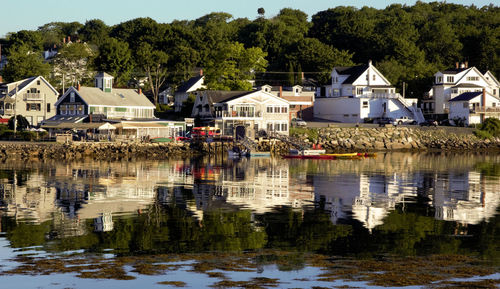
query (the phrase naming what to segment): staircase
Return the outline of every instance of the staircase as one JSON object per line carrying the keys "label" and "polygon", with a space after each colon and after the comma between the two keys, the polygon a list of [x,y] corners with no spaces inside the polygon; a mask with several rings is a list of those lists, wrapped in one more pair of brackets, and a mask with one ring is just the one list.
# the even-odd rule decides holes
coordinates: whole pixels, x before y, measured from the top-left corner
{"label": "staircase", "polygon": [[412,115],[414,120],[418,123],[424,122],[425,120],[424,116],[423,115],[422,110],[412,103],[410,103],[398,93],[397,95],[397,99]]}
{"label": "staircase", "polygon": [[243,146],[249,152],[254,151],[257,147],[257,143],[246,136],[245,137],[238,140],[237,142],[238,144]]}
{"label": "staircase", "polygon": [[311,144],[305,142],[300,139],[290,136],[282,134],[275,132],[272,132],[268,133],[269,138],[272,138],[277,139],[293,147],[294,147],[300,151],[306,150],[311,148]]}

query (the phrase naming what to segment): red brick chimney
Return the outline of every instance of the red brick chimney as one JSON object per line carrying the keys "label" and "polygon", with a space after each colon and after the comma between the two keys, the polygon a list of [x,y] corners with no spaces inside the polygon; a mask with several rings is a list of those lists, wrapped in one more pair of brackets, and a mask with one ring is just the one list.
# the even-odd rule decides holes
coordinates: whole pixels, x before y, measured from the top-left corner
{"label": "red brick chimney", "polygon": [[482,98],[481,102],[482,101],[481,105],[483,106],[483,110],[486,111],[486,90],[487,89],[483,88],[482,94]]}
{"label": "red brick chimney", "polygon": [[66,41],[66,37],[63,38],[63,42],[65,45]]}
{"label": "red brick chimney", "polygon": [[79,92],[81,87],[79,81],[77,84],[77,89]]}
{"label": "red brick chimney", "polygon": [[283,95],[283,90],[281,85],[279,88],[279,97],[282,97]]}
{"label": "red brick chimney", "polygon": [[459,62],[456,62],[456,69],[460,68],[459,67]]}
{"label": "red brick chimney", "polygon": [[204,73],[202,68],[201,70],[200,68],[199,75],[199,76],[203,76],[203,72]]}
{"label": "red brick chimney", "polygon": [[465,61],[465,68],[468,68],[468,61]]}
{"label": "red brick chimney", "polygon": [[138,90],[138,94],[141,95],[142,93],[142,88],[139,88]]}

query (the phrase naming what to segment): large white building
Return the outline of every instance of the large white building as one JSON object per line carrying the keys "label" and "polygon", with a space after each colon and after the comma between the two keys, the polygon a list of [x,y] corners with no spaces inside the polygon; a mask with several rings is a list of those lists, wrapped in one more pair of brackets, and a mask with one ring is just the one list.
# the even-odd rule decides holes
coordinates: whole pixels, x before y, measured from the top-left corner
{"label": "large white building", "polygon": [[314,104],[314,116],[317,118],[341,122],[354,123],[363,122],[365,118],[390,117],[395,118],[401,118],[405,117],[420,122],[424,120],[421,111],[417,106],[417,99],[410,99],[402,97],[385,77],[374,67],[370,61],[368,64],[349,67],[335,67],[331,72],[332,84],[320,90]]}
{"label": "large white building", "polygon": [[462,64],[456,63],[455,68],[437,72],[434,76],[434,84],[431,89],[424,97],[422,103],[422,107],[424,114],[430,117],[441,118],[451,118],[450,111],[450,100],[451,100],[465,93],[478,93],[485,90],[487,94],[497,98],[499,97],[500,83],[490,71],[483,74],[476,67],[468,67],[467,63]]}

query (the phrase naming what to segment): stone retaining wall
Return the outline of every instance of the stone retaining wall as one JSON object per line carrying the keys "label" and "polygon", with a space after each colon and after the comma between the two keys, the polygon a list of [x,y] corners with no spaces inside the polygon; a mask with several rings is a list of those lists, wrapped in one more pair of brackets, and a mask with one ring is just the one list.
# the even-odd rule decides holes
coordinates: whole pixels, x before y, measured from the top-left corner
{"label": "stone retaining wall", "polygon": [[[500,151],[500,139],[488,140],[481,140],[470,134],[459,134],[449,133],[442,129],[426,129],[399,127],[389,127],[385,128],[324,128],[316,130],[310,130],[298,137],[303,141],[320,146],[330,152],[362,151],[423,150],[465,151],[490,150]],[[200,143],[196,144],[184,143],[158,143],[154,144],[146,143],[71,143],[67,144],[47,143],[13,143],[0,143],[0,159],[42,159],[46,158],[66,160],[77,159],[88,157],[98,159],[130,159],[134,158],[155,159],[163,159],[185,157],[193,157],[203,155],[216,155],[225,156],[228,149],[232,147],[233,143]],[[290,148],[289,144],[274,140],[261,140],[258,144],[258,151],[269,151],[277,155],[287,153]]]}

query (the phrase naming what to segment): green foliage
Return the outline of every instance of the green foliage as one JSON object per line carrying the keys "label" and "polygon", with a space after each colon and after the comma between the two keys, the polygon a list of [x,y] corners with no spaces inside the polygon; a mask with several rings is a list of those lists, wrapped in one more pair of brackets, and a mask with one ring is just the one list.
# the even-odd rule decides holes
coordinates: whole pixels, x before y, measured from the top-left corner
{"label": "green foliage", "polygon": [[9,43],[8,46],[15,48],[9,50],[7,54],[9,55],[14,52],[17,47],[26,46],[28,51],[37,52],[41,52],[43,49],[43,37],[41,33],[37,31],[22,30],[15,33],[9,34],[7,38]]}
{"label": "green foliage", "polygon": [[83,41],[99,46],[103,44],[107,39],[109,37],[110,29],[102,20],[96,19],[86,21],[85,25],[79,30],[79,35]]}
{"label": "green foliage", "polygon": [[[17,115],[16,118],[16,126],[18,131],[22,131],[28,128],[30,125],[26,118],[25,117],[21,115]],[[14,117],[11,117],[8,122],[8,127],[10,130],[14,130]]]}
{"label": "green foliage", "polygon": [[227,45],[219,50],[214,59],[212,59],[207,63],[206,82],[208,88],[218,90],[249,90],[253,87],[249,81],[253,79],[256,72],[264,72],[268,62],[265,59],[266,53],[262,51],[262,49],[254,47],[245,49],[243,44],[235,42]]}
{"label": "green foliage", "polygon": [[494,118],[486,118],[483,123],[478,126],[474,133],[477,137],[485,139],[490,138],[496,137],[500,137],[500,119]]}
{"label": "green foliage", "polygon": [[292,127],[291,126],[289,132],[291,136],[300,137],[304,135],[307,135],[308,140],[311,142],[316,142],[319,138],[319,130],[314,128],[293,127]]}
{"label": "green foliage", "polygon": [[168,56],[165,52],[158,50],[154,50],[150,44],[146,43],[137,49],[136,56],[136,65],[142,69],[142,73],[146,74],[150,88],[153,93],[154,103],[156,106],[158,103],[158,97],[162,86],[166,79],[167,67]]}
{"label": "green foliage", "polygon": [[7,65],[4,68],[2,74],[5,80],[10,82],[19,80],[31,77],[40,75],[46,77],[48,76],[50,69],[50,65],[43,62],[42,54],[31,51],[29,45],[23,43],[23,44],[11,46],[9,49],[9,56]]}
{"label": "green foliage", "polygon": [[110,37],[99,49],[99,54],[95,60],[95,65],[97,70],[109,73],[115,77],[115,84],[119,86],[124,86],[130,80],[133,68],[132,55],[128,43]]}

